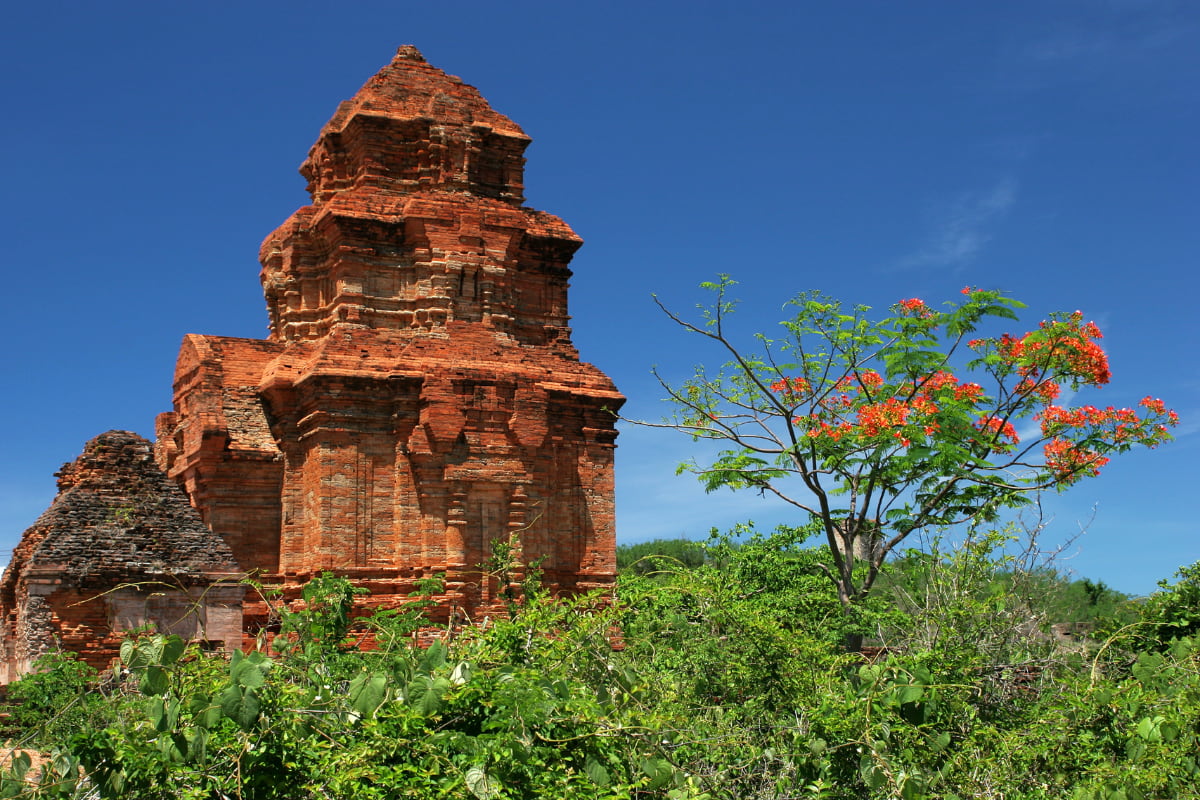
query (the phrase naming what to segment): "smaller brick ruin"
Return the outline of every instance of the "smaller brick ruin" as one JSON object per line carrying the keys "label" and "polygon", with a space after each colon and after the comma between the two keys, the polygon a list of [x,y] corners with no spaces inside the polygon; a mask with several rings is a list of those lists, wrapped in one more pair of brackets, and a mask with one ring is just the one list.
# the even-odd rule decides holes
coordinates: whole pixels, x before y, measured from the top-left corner
{"label": "smaller brick ruin", "polygon": [[133,433],[111,430],[89,441],[80,457],[57,472],[59,493],[48,509],[23,535],[0,582],[0,618],[3,653],[0,682],[6,683],[25,673],[40,654],[59,649],[76,652],[96,669],[107,668],[128,630],[152,624],[160,631],[173,633],[226,650],[242,644],[242,601],[245,591],[229,545],[209,530],[180,488],[155,463],[152,443]]}

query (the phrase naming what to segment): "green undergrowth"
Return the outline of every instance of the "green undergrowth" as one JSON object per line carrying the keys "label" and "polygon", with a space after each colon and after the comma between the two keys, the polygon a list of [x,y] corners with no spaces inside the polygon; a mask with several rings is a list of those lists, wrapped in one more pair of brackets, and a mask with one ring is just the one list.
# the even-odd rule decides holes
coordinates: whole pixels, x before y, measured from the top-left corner
{"label": "green undergrowth", "polygon": [[[1020,621],[1039,611],[1021,571],[1003,557],[1003,537],[982,537],[938,556],[911,554],[877,601],[848,622],[820,571],[821,550],[804,550],[786,529],[770,535],[710,542],[699,562],[661,557],[653,569],[625,573],[614,597],[551,598],[530,581],[509,596],[510,616],[459,630],[431,631],[424,616],[437,587],[425,585],[408,608],[356,620],[349,613],[356,591],[346,580],[326,575],[306,587],[304,611],[284,611],[272,650],[213,657],[172,636],[146,634],[125,643],[116,673],[98,677],[66,655],[45,656],[36,672],[12,685],[18,749],[0,778],[0,798],[348,798],[581,798],[616,799],[853,798],[1067,798],[1107,800],[1193,796],[1200,779],[1200,597],[1196,566],[1143,603],[1113,602],[1090,640],[1068,647]],[[872,661],[841,646],[848,632],[862,633],[885,648]],[[37,769],[21,750],[36,751],[50,760]],[[368,630],[376,649],[354,648]]]}

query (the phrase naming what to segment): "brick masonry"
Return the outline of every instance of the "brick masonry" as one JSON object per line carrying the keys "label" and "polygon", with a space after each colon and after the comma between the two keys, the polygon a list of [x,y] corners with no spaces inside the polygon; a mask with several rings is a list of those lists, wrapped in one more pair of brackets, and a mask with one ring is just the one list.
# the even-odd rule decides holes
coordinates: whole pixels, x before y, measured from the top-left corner
{"label": "brick masonry", "polygon": [[[158,462],[184,487],[204,519],[230,546],[239,565],[292,594],[305,579],[327,569],[371,587],[371,605],[400,604],[418,578],[446,573],[445,605],[469,619],[498,609],[498,588],[479,571],[494,541],[519,532],[521,561],[540,559],[550,588],[568,593],[610,585],[616,572],[613,487],[614,415],[624,400],[604,373],[581,361],[570,339],[567,299],[570,259],[582,242],[561,219],[523,206],[524,131],[489,106],[476,89],[428,64],[414,47],[402,47],[391,62],[337,110],[300,168],[312,199],[265,239],[259,254],[271,336],[262,341],[189,334],[182,345],[175,377],[175,410],[158,419]],[[251,631],[262,610],[250,605],[247,621]]]}
{"label": "brick masonry", "polygon": [[55,505],[25,534],[0,585],[7,678],[24,671],[38,654],[55,645],[80,652],[99,667],[116,652],[122,632],[147,621],[192,638],[249,646],[270,616],[262,598],[223,583],[233,573],[252,574],[291,601],[308,578],[328,569],[371,590],[363,609],[401,606],[420,578],[445,574],[442,613],[463,621],[502,611],[501,588],[481,570],[495,540],[515,540],[520,564],[538,561],[549,589],[563,594],[610,587],[615,577],[614,457],[616,412],[625,401],[605,374],[581,360],[571,341],[567,303],[570,259],[583,242],[562,219],[523,206],[524,151],[531,139],[512,121],[492,109],[476,89],[428,64],[415,48],[405,47],[351,99],[340,104],[300,168],[312,199],[265,239],[259,255],[270,333],[265,341],[191,334],[182,341],[174,378],[174,410],[158,416],[152,469],[149,442],[113,431],[90,442],[80,460],[64,468]]}
{"label": "brick masonry", "polygon": [[59,493],[47,511],[24,534],[0,583],[0,645],[3,649],[0,682],[6,682],[27,670],[38,656],[51,649],[73,650],[98,669],[108,666],[126,632],[152,622],[160,629],[223,648],[241,646],[243,588],[238,584],[239,570],[229,547],[206,527],[179,487],[156,466],[152,443],[133,433],[112,430],[89,441],[80,457],[57,473]]}

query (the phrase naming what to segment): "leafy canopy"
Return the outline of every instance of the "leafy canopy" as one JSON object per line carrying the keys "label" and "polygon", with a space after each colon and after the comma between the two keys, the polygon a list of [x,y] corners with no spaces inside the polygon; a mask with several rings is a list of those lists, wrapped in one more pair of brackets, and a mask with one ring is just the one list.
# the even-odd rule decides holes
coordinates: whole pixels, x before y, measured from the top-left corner
{"label": "leafy canopy", "polygon": [[[1139,409],[1059,405],[1061,393],[1109,383],[1110,372],[1099,329],[1079,313],[1055,313],[1028,333],[971,337],[992,320],[1016,321],[1023,304],[999,291],[966,287],[959,302],[947,302],[940,311],[915,298],[901,300],[878,320],[865,305],[850,308],[812,291],[789,300],[780,337],[757,334],[756,352],[733,342],[726,321],[737,305],[728,295],[735,282],[723,276],[701,286],[716,295],[694,323],[660,306],[679,326],[716,344],[730,360],[714,374],[701,367],[678,386],[657,375],[676,407],[676,416],[662,425],[727,445],[709,464],[686,463],[708,490],[749,488],[784,499],[818,522],[831,547],[834,566],[828,571],[847,605],[867,594],[886,555],[916,530],[995,520],[1000,510],[1027,504],[1039,490],[1066,488],[1082,478],[1096,475],[1112,454],[1165,441],[1178,417],[1159,400],[1146,396]],[[855,559],[870,563],[865,578],[855,578]]]}

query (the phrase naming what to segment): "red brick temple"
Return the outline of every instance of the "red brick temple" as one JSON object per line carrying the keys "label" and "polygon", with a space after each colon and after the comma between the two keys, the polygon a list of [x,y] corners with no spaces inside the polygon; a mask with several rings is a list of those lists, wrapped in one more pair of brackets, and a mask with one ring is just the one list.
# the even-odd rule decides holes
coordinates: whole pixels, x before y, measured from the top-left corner
{"label": "red brick temple", "polygon": [[523,152],[531,140],[515,123],[492,109],[476,89],[428,64],[415,47],[401,47],[392,61],[337,110],[300,168],[312,200],[267,237],[259,253],[271,335],[264,341],[189,334],[177,359],[174,411],[159,416],[158,464],[182,485],[207,524],[229,544],[239,565],[269,581],[296,584],[325,569],[364,581],[377,604],[411,591],[414,579],[444,571],[449,603],[471,617],[496,605],[496,587],[479,573],[493,542],[519,532],[521,562],[540,558],[549,587],[570,592],[611,585],[615,572],[613,461],[616,411],[624,400],[604,373],[581,361],[570,339],[567,297],[570,258],[583,242],[560,218],[523,206]]}
{"label": "red brick temple", "polygon": [[[190,334],[183,341],[174,376],[174,410],[157,418],[157,465],[181,486],[205,524],[227,544],[238,568],[290,593],[312,576],[329,569],[371,590],[367,603],[384,607],[401,603],[419,578],[446,574],[442,608],[466,620],[501,609],[498,586],[480,571],[494,541],[515,538],[522,565],[540,559],[546,585],[560,594],[608,587],[615,576],[614,484],[615,412],[624,401],[608,377],[581,359],[571,342],[567,301],[571,257],[583,242],[562,219],[523,206],[524,151],[531,140],[518,125],[492,109],[476,89],[430,65],[414,47],[401,47],[391,62],[337,109],[300,168],[312,199],[266,238],[260,252],[270,334],[262,340]],[[262,604],[246,603],[249,633],[265,614]]]}

